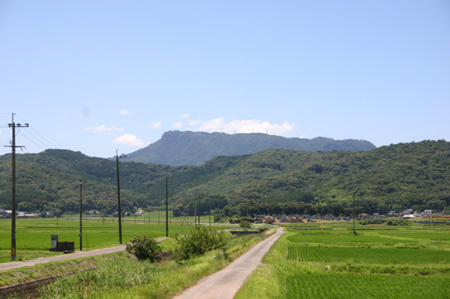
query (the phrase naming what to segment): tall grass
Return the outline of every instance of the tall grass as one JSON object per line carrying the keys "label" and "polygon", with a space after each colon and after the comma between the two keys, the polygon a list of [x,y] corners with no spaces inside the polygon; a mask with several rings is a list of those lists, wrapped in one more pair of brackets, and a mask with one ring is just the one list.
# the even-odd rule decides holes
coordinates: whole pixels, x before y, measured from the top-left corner
{"label": "tall grass", "polygon": [[181,292],[187,287],[194,284],[204,276],[211,274],[224,267],[229,263],[227,256],[234,258],[260,240],[262,237],[236,237],[230,240],[231,246],[226,255],[222,254],[222,250],[211,251],[202,256],[193,258],[184,263],[179,263],[171,261],[157,265],[144,261],[139,261],[132,259],[124,253],[107,265],[95,270],[81,272],[69,277],[64,277],[45,287],[41,295],[42,298],[170,298],[174,295]]}

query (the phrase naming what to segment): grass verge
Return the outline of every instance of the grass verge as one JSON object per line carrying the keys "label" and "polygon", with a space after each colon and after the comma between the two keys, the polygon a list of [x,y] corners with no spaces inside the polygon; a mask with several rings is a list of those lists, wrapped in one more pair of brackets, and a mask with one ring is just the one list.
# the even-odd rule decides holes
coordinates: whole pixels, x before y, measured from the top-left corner
{"label": "grass verge", "polygon": [[[191,259],[183,263],[178,263],[174,261],[166,261],[159,264],[154,264],[144,261],[138,261],[132,256],[125,252],[112,254],[112,258],[102,260],[96,269],[84,272],[82,267],[76,274],[64,276],[45,286],[42,291],[41,298],[169,298],[181,292],[186,288],[194,284],[200,279],[221,269],[257,243],[273,232],[267,232],[256,236],[233,237],[229,240],[225,255],[221,250],[214,250],[202,256]],[[174,242],[169,239],[163,242]]]}

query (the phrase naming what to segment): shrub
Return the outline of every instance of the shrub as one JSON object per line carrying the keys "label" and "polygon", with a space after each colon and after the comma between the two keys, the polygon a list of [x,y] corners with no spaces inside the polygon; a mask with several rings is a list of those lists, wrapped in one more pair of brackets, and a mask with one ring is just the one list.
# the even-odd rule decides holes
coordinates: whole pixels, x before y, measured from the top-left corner
{"label": "shrub", "polygon": [[262,233],[268,230],[269,228],[266,226],[262,226],[258,228],[259,233]]}
{"label": "shrub", "polygon": [[365,220],[359,221],[359,224],[363,225],[374,224],[382,224],[386,222],[386,220],[382,219],[372,219],[368,220]]}
{"label": "shrub", "polygon": [[224,233],[222,232],[215,231],[208,227],[200,226],[190,230],[187,235],[180,236],[176,236],[177,243],[177,248],[175,253],[175,257],[179,260],[187,260],[193,257],[202,255],[208,251],[216,249],[222,248],[226,245],[227,239]]}
{"label": "shrub", "polygon": [[400,226],[406,226],[411,224],[412,223],[408,220],[402,219],[389,219],[386,223],[387,225]]}
{"label": "shrub", "polygon": [[135,235],[135,238],[129,240],[131,241],[126,246],[126,251],[136,256],[140,260],[148,260],[152,262],[159,261],[160,259],[159,255],[162,250],[159,244],[154,240],[145,236],[139,236]]}
{"label": "shrub", "polygon": [[241,228],[251,228],[251,223],[245,220],[242,220],[239,224]]}

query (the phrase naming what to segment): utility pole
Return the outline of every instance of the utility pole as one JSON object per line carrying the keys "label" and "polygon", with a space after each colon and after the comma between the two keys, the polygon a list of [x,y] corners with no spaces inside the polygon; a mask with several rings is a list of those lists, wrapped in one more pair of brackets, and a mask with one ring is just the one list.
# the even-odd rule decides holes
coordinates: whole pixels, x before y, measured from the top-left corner
{"label": "utility pole", "polygon": [[198,203],[197,207],[198,211],[197,210],[198,220],[198,226],[200,226],[200,197]]}
{"label": "utility pole", "polygon": [[4,146],[12,148],[12,198],[11,227],[11,261],[16,261],[16,166],[15,162],[16,158],[15,151],[16,147],[23,148],[23,146],[16,146],[15,141],[15,128],[28,128],[30,124],[26,123],[23,125],[19,124],[15,124],[14,117],[15,113],[12,113],[12,123],[8,124],[9,127],[12,128],[12,139],[11,146]]}
{"label": "utility pole", "polygon": [[198,225],[197,224],[197,200],[195,197],[194,202],[194,226]]}
{"label": "utility pole", "polygon": [[168,176],[166,176],[166,237],[170,236],[168,235],[169,231],[168,214]]}
{"label": "utility pole", "polygon": [[353,231],[354,235],[357,235],[355,225],[356,218],[355,205],[355,198],[356,194],[359,190],[359,187],[353,194]]}
{"label": "utility pole", "polygon": [[79,208],[80,212],[80,228],[79,232],[80,242],[80,251],[82,251],[82,183],[80,183],[80,210]]}
{"label": "utility pole", "polygon": [[121,245],[122,243],[122,233],[121,214],[121,208],[120,191],[120,187],[119,168],[119,158],[126,158],[127,156],[123,154],[120,156],[118,155],[118,151],[116,148],[116,161],[117,175],[117,179],[118,197],[118,213],[119,231],[119,240]]}

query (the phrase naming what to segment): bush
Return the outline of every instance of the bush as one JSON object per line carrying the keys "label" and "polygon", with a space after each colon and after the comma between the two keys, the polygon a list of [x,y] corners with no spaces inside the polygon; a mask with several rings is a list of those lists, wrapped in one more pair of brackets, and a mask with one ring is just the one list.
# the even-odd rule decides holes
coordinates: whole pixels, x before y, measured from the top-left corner
{"label": "bush", "polygon": [[126,244],[126,251],[136,256],[140,260],[148,260],[151,262],[159,261],[160,259],[159,255],[162,251],[160,245],[154,240],[145,236],[138,236],[136,235],[134,239],[130,239],[130,243]]}
{"label": "bush", "polygon": [[217,223],[226,223],[230,220],[229,217],[228,217],[223,214],[215,214],[214,217],[214,222]]}
{"label": "bush", "polygon": [[365,220],[359,221],[359,224],[363,225],[374,224],[382,224],[386,222],[386,220],[382,219],[372,219],[368,220]]}
{"label": "bush", "polygon": [[245,220],[242,220],[239,224],[241,228],[251,228],[251,223]]}
{"label": "bush", "polygon": [[270,227],[264,226],[262,226],[258,228],[259,233],[262,233],[270,229],[268,228]]}
{"label": "bush", "polygon": [[411,224],[412,223],[408,220],[402,219],[389,219],[386,223],[387,225],[398,226],[406,226]]}
{"label": "bush", "polygon": [[177,248],[175,253],[175,257],[179,260],[187,260],[193,257],[202,255],[207,252],[216,249],[222,248],[227,244],[227,239],[224,233],[222,232],[215,231],[208,227],[201,226],[199,227],[193,228],[189,231],[187,235],[180,236],[176,236],[177,243]]}

